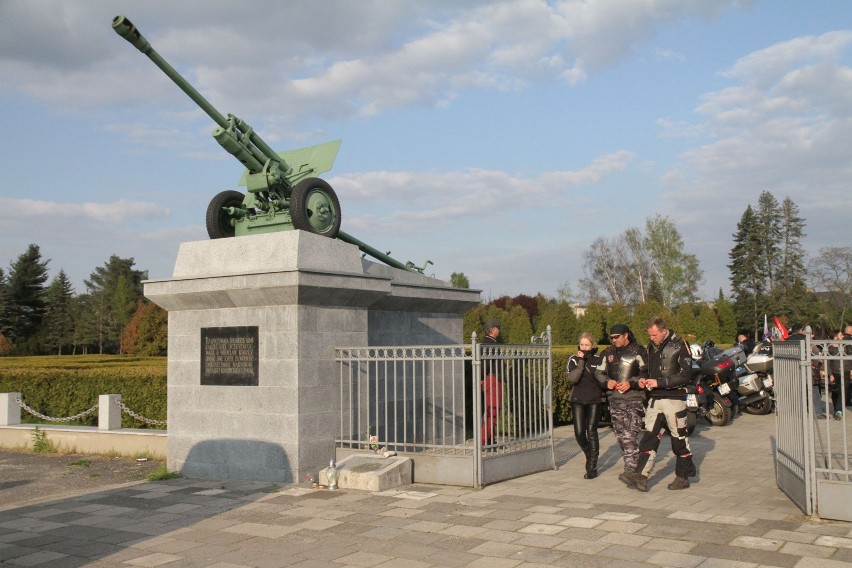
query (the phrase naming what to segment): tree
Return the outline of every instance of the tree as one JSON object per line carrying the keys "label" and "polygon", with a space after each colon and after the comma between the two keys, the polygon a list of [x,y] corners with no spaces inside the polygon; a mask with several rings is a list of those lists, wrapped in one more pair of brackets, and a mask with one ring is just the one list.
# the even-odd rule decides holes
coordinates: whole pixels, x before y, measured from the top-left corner
{"label": "tree", "polygon": [[738,226],[738,231],[734,236],[734,247],[730,254],[731,282],[738,322],[743,330],[761,329],[763,314],[787,315],[798,321],[807,320],[817,316],[817,300],[805,285],[805,255],[802,243],[804,235],[805,221],[799,214],[799,209],[788,196],[781,205],[770,192],[765,191],[760,194],[755,210],[748,206]]}
{"label": "tree", "polygon": [[757,222],[754,227],[759,245],[759,257],[760,269],[765,279],[765,289],[771,292],[776,288],[776,274],[779,270],[781,252],[780,247],[782,218],[778,202],[774,196],[768,191],[764,191],[759,195],[756,213]]}
{"label": "tree", "polygon": [[528,344],[532,335],[532,328],[527,311],[521,305],[513,305],[509,308],[507,316],[502,322],[501,335],[506,343],[519,344]]}
{"label": "tree", "polygon": [[738,325],[741,328],[751,330],[758,329],[760,318],[765,311],[765,275],[763,271],[763,262],[760,257],[761,251],[760,234],[757,227],[758,220],[750,204],[744,212],[737,226],[737,232],[733,235],[734,245],[729,254],[731,263],[727,265],[730,271],[730,281],[734,299]]}
{"label": "tree", "polygon": [[594,241],[589,249],[583,254],[585,277],[580,279],[579,284],[581,291],[589,303],[599,303],[604,301],[608,298],[611,302],[624,304],[633,303],[625,272],[628,261],[622,241],[617,238],[610,240],[601,236]]}
{"label": "tree", "polygon": [[809,275],[812,285],[823,292],[821,296],[824,304],[823,317],[832,329],[838,329],[849,322],[849,314],[852,309],[852,246],[821,248],[817,256],[812,259],[809,264]]}
{"label": "tree", "polygon": [[568,302],[549,299],[539,295],[538,315],[535,319],[533,329],[534,335],[539,335],[546,330],[547,325],[551,325],[551,340],[554,345],[574,345],[578,340],[577,320],[574,310]]}
{"label": "tree", "polygon": [[650,300],[644,303],[636,305],[634,308],[630,324],[628,325],[639,343],[643,345],[647,345],[649,340],[647,333],[647,324],[649,320],[655,317],[661,317],[667,322],[673,322],[674,318],[670,310],[666,309],[658,300]]}
{"label": "tree", "polygon": [[675,316],[675,321],[671,324],[678,334],[690,343],[695,342],[697,337],[697,323],[694,304],[682,304],[677,310]]}
{"label": "tree", "polygon": [[704,277],[696,256],[685,252],[682,237],[672,221],[666,217],[657,215],[646,220],[646,229],[644,241],[644,247],[650,269],[650,275],[660,296],[661,303],[669,310],[682,303],[695,301],[698,287]]}
{"label": "tree", "polygon": [[59,273],[51,282],[46,291],[45,338],[45,344],[47,348],[58,355],[62,355],[64,347],[70,347],[74,342],[75,317],[73,309],[74,299],[74,289],[64,270],[60,269]]}
{"label": "tree", "polygon": [[167,312],[152,302],[144,300],[139,300],[136,310],[128,325],[123,330],[121,336],[121,351],[129,355],[148,356],[161,356],[167,354],[168,338],[168,316]]}
{"label": "tree", "polygon": [[33,343],[43,320],[45,308],[45,289],[44,285],[48,278],[47,271],[48,260],[42,260],[39,247],[31,243],[26,252],[20,255],[11,266],[5,287],[5,299],[2,317],[0,321],[0,331],[16,348],[20,354],[36,354],[39,347]]}
{"label": "tree", "polygon": [[609,328],[606,327],[606,319],[609,311],[606,305],[599,303],[591,303],[586,306],[584,314],[578,318],[578,333],[588,332],[592,335],[596,343],[608,343],[608,332]]}
{"label": "tree", "polygon": [[135,262],[132,258],[123,259],[113,254],[104,266],[96,268],[88,280],[84,281],[91,298],[90,326],[96,330],[99,353],[120,349],[120,333],[129,322],[136,308],[137,301],[142,298],[142,281],[147,278],[147,272],[133,269]]}
{"label": "tree", "polygon": [[648,299],[649,286],[651,282],[651,260],[648,255],[647,247],[645,241],[646,238],[638,228],[628,228],[624,234],[624,242],[629,252],[630,257],[630,261],[626,267],[635,290],[635,300],[642,304]]}
{"label": "tree", "polygon": [[711,339],[715,342],[719,343],[728,341],[727,338],[722,337],[720,333],[720,326],[719,321],[713,309],[705,303],[703,302],[698,304],[698,312],[695,318],[695,338],[694,342],[700,343],[707,339]]}
{"label": "tree", "polygon": [[452,272],[450,279],[451,287],[468,289],[470,286],[468,277],[464,273],[460,272]]}
{"label": "tree", "polygon": [[[736,316],[733,304],[729,301],[725,299],[721,287],[718,296],[714,304],[714,310],[719,327],[718,342],[734,341],[738,331],[736,320]],[[756,330],[745,330],[753,334],[756,342],[759,339],[756,334]]]}
{"label": "tree", "polygon": [[781,211],[782,241],[781,260],[778,276],[783,298],[789,296],[791,290],[804,281],[806,276],[805,265],[805,252],[801,242],[805,235],[805,221],[799,214],[799,207],[787,196],[782,203]]}
{"label": "tree", "polygon": [[630,228],[611,240],[602,236],[597,238],[583,255],[585,277],[580,279],[579,285],[584,297],[591,302],[609,301],[614,304],[633,305],[645,302],[652,298],[658,299],[669,309],[681,303],[694,301],[703,275],[696,256],[685,252],[683,239],[670,218],[657,215],[646,219],[644,232],[637,228]]}

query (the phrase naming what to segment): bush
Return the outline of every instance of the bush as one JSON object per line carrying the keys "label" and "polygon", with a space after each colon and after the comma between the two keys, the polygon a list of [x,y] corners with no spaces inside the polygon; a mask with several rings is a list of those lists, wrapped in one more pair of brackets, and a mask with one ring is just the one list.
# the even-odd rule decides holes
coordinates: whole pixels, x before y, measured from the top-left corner
{"label": "bush", "polygon": [[[126,357],[93,355],[89,356],[53,356],[0,358],[0,392],[20,392],[24,403],[40,413],[52,417],[73,416],[96,405],[100,394],[121,394],[123,403],[139,415],[154,420],[166,420],[167,410],[166,357]],[[122,418],[122,428],[153,428],[123,413]],[[93,426],[98,424],[97,412],[82,418],[76,423]]]}

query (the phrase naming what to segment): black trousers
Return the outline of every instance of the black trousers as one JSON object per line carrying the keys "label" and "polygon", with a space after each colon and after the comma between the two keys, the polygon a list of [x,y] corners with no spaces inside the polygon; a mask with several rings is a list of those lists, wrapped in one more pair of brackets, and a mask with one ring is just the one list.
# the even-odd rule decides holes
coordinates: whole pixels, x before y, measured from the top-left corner
{"label": "black trousers", "polygon": [[580,403],[572,402],[574,432],[576,440],[584,452],[588,451],[590,447],[598,448],[598,434],[597,430],[602,411],[603,403],[596,403],[590,404]]}

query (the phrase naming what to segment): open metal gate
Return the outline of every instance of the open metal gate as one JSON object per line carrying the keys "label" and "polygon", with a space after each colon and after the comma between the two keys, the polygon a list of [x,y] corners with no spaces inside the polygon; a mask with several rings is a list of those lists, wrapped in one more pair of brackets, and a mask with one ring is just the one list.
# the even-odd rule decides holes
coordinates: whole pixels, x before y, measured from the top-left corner
{"label": "open metal gate", "polygon": [[353,453],[383,448],[414,459],[414,481],[477,487],[555,467],[552,410],[552,352],[549,329],[526,345],[477,343],[475,333],[469,345],[343,347],[335,349],[340,381],[340,433],[335,442],[338,459]]}
{"label": "open metal gate", "polygon": [[805,514],[831,519],[852,521],[852,466],[850,462],[850,428],[852,421],[848,420],[845,404],[852,362],[852,341],[822,340],[808,341],[793,341],[773,343],[777,417],[776,454],[776,479],[779,488],[793,500]]}

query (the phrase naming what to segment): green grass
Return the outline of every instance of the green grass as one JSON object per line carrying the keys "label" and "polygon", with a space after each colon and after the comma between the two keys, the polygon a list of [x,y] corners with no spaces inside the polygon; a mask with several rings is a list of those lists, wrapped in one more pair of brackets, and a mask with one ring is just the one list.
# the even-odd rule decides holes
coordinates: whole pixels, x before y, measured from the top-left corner
{"label": "green grass", "polygon": [[155,481],[172,479],[181,477],[179,472],[177,472],[168,470],[165,464],[161,464],[147,475],[147,479],[150,481]]}
{"label": "green grass", "polygon": [[56,449],[54,445],[47,437],[46,432],[37,427],[36,427],[31,435],[32,439],[32,448],[34,453],[55,453]]}
{"label": "green grass", "polygon": [[79,459],[67,465],[72,466],[87,467],[87,468],[91,466],[91,461],[87,459]]}

